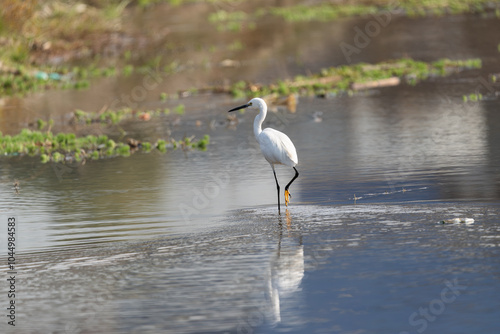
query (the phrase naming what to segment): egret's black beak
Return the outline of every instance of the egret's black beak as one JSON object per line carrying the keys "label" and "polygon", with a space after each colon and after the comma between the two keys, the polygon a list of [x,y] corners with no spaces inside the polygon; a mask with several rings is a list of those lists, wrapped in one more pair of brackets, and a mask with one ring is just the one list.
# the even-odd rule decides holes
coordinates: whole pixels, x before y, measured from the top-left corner
{"label": "egret's black beak", "polygon": [[247,104],[240,106],[232,109],[227,112],[230,112],[238,110],[249,107],[252,105],[250,104]]}

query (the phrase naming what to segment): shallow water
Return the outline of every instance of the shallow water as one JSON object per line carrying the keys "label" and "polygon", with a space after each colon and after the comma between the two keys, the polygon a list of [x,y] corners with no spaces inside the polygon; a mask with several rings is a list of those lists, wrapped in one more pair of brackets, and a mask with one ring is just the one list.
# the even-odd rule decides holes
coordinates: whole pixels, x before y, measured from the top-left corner
{"label": "shallow water", "polygon": [[[22,312],[18,319],[24,332],[112,332],[155,333],[161,331],[180,333],[201,332],[259,333],[290,332],[415,332],[425,325],[433,332],[469,333],[473,330],[491,334],[497,329],[498,301],[493,297],[500,287],[498,206],[469,205],[389,205],[375,205],[295,206],[279,221],[273,208],[261,207],[245,210],[231,210],[223,220],[224,227],[205,233],[195,233],[180,237],[157,237],[145,242],[132,242],[104,248],[94,247],[82,248],[77,255],[71,250],[32,255],[21,258],[18,269],[22,274],[18,284],[23,287],[23,295],[18,305]],[[438,225],[436,221],[449,216],[475,217],[474,225]],[[409,317],[421,307],[431,309],[431,321],[418,314],[409,322]]]}
{"label": "shallow water", "polygon": [[[1,190],[5,214],[16,214],[22,224],[20,250],[31,252],[54,248],[122,240],[127,241],[165,234],[201,231],[219,224],[216,219],[230,210],[259,206],[274,207],[277,200],[271,169],[261,155],[251,129],[254,115],[251,111],[239,116],[240,122],[235,129],[222,126],[227,106],[215,107],[208,115],[197,116],[205,125],[198,129],[187,116],[185,122],[189,132],[202,136],[205,132],[211,135],[212,144],[207,152],[136,153],[129,158],[119,158],[81,164],[39,164],[36,158],[4,158]],[[407,87],[378,95],[329,99],[301,98],[295,115],[281,109],[269,115],[266,124],[289,134],[298,149],[300,178],[291,186],[292,204],[311,203],[329,205],[352,203],[381,203],[424,201],[463,201],[498,202],[500,191],[498,176],[500,157],[498,148],[496,100],[472,105],[444,102],[429,89],[425,94],[401,98],[416,88]],[[161,121],[139,125],[145,133],[162,132]],[[281,184],[286,184],[293,175],[293,170],[279,166],[278,174]],[[314,122],[313,113],[323,111],[322,122]],[[16,194],[11,183],[17,179],[20,183],[20,194]],[[212,130],[207,126],[213,119],[216,125]],[[403,111],[397,106],[406,103]]]}
{"label": "shallow water", "polygon": [[[299,155],[301,177],[290,187],[293,197],[288,214],[278,220],[272,171],[261,155],[251,133],[252,112],[242,114],[236,130],[218,126],[210,132],[212,144],[207,152],[177,152],[140,154],[77,166],[41,165],[33,159],[11,159],[4,163],[2,221],[14,213],[19,222],[18,286],[22,287],[17,327],[28,333],[59,331],[70,333],[89,332],[185,333],[200,332],[270,333],[279,332],[398,332],[414,333],[425,327],[432,332],[495,333],[499,314],[496,295],[500,288],[499,249],[498,151],[489,127],[497,122],[487,119],[493,115],[481,103],[463,118],[443,119],[425,112],[428,103],[447,108],[430,94],[407,115],[420,114],[410,123],[388,111],[369,112],[368,106],[383,105],[391,94],[330,100],[302,99],[295,115],[284,111],[269,115],[268,125],[285,130],[294,139]],[[454,217],[473,217],[476,222],[471,226],[437,225],[440,220]],[[425,134],[442,133],[442,129],[468,127],[469,132],[439,136],[431,147]],[[282,183],[293,176],[293,172],[281,167],[277,172]],[[323,122],[313,122],[312,111],[323,110]],[[20,179],[20,194],[16,195],[10,181]],[[458,286],[456,295],[449,291],[440,297],[447,285]],[[6,235],[2,230],[0,249],[6,249]],[[433,308],[427,320],[419,308]],[[213,116],[222,122],[224,116]]]}
{"label": "shallow water", "polygon": [[[496,296],[499,290],[500,136],[499,99],[479,82],[500,65],[493,36],[500,21],[492,18],[448,17],[437,19],[398,19],[355,60],[378,61],[407,54],[426,61],[449,55],[450,50],[459,58],[481,56],[485,69],[422,82],[414,87],[404,85],[369,92],[352,97],[300,98],[295,114],[280,107],[269,114],[265,124],[288,133],[298,150],[300,176],[291,188],[292,202],[287,215],[277,216],[275,187],[271,169],[260,154],[252,132],[254,112],[239,113],[237,126],[226,125],[226,111],[242,103],[221,95],[201,95],[175,101],[185,103],[187,113],[181,117],[169,115],[148,122],[123,125],[130,136],[154,141],[157,137],[211,134],[211,144],[206,152],[135,153],[130,157],[75,164],[40,164],[37,158],[1,157],[0,218],[4,223],[10,215],[18,218],[19,325],[16,332],[111,333],[199,332],[262,333],[285,332],[397,333],[410,332],[497,333],[499,306]],[[349,34],[332,34],[342,25],[347,32],[366,20],[345,20],[338,23],[301,25],[275,32],[275,41],[296,36],[297,45],[269,43],[270,62],[245,63],[244,70],[227,69],[226,77],[252,79],[296,74],[342,63],[336,45]],[[16,123],[1,122],[2,132],[9,133],[41,116],[56,118],[55,129],[66,130],[69,112],[75,107],[94,111],[131,88],[139,77],[100,80],[89,91],[48,93],[8,101],[2,111],[3,117]],[[158,95],[178,84],[187,88],[195,82],[210,83],[218,70],[201,75],[183,76],[187,81],[166,80],[140,104],[149,108],[159,107]],[[439,220],[465,216],[476,219],[472,226],[438,225]],[[488,99],[477,103],[462,103],[462,96],[480,90]],[[281,184],[286,184],[294,172],[283,167],[277,169]],[[6,229],[1,228],[0,249],[6,249]],[[432,24],[433,35],[416,33]],[[21,183],[18,195],[12,185],[15,180]],[[4,278],[0,287],[7,288]]]}

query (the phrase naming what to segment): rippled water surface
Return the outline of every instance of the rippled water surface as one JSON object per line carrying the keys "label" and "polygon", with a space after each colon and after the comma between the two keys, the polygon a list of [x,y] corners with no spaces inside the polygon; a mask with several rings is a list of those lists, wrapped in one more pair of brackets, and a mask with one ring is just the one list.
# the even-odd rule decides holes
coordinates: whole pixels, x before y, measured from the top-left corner
{"label": "rippled water surface", "polygon": [[[433,332],[469,333],[473,331],[493,334],[498,327],[498,300],[493,297],[500,287],[498,206],[482,205],[405,205],[374,205],[295,206],[279,221],[273,208],[261,207],[253,209],[229,211],[223,222],[224,226],[210,232],[188,234],[182,237],[157,237],[145,242],[118,243],[108,247],[85,247],[77,252],[70,250],[23,256],[17,269],[23,273],[18,283],[24,290],[19,306],[22,311],[19,321],[26,332],[117,332],[154,333],[166,331],[176,333],[203,332],[292,332],[296,333],[309,332],[414,332],[427,326]],[[444,225],[435,223],[442,218],[452,216],[476,217],[474,225]],[[420,307],[432,310],[432,321],[419,314]]]}
{"label": "rippled water surface", "polygon": [[[253,113],[248,111],[240,117],[238,126],[232,129],[222,125],[229,105],[215,105],[208,115],[198,116],[205,124],[216,123],[214,128],[187,126],[196,134],[210,133],[212,144],[207,152],[137,153],[130,157],[88,162],[84,165],[40,164],[36,158],[10,158],[3,161],[2,190],[4,213],[19,216],[22,238],[19,245],[20,250],[30,252],[112,241],[129,241],[146,239],[160,235],[202,231],[220,224],[217,218],[231,210],[261,206],[270,208],[276,205],[276,191],[271,168],[261,155],[252,131]],[[496,101],[469,106],[465,113],[456,114],[463,105],[441,101],[430,89],[425,95],[405,97],[405,88],[400,92],[353,98],[323,99],[301,99],[296,114],[291,114],[280,109],[275,113],[270,113],[266,124],[287,132],[298,149],[300,178],[292,185],[292,205],[310,203],[330,205],[353,203],[372,203],[426,201],[465,201],[498,202],[499,194],[498,168],[500,159],[498,148]],[[293,176],[293,170],[278,166],[278,177],[283,185]],[[161,133],[161,124],[151,122],[145,126]],[[20,193],[16,194],[12,184],[13,180],[20,180]],[[314,120],[313,113],[323,112],[321,123]],[[407,88],[408,92],[414,92],[416,88]]]}
{"label": "rippled water surface", "polygon": [[[227,96],[201,95],[182,100],[188,110],[175,127],[171,116],[137,124],[124,124],[129,135],[153,141],[156,137],[210,134],[212,140],[207,152],[136,153],[129,157],[74,164],[41,164],[36,157],[1,157],[0,249],[6,250],[6,217],[15,216],[18,221],[18,325],[12,333],[223,333],[335,333],[495,333],[499,332],[500,250],[500,132],[499,99],[482,86],[486,99],[476,103],[462,103],[462,95],[476,91],[481,79],[500,65],[497,53],[491,52],[498,19],[444,18],[432,20],[433,36],[416,33],[431,26],[428,19],[401,19],[388,26],[386,38],[373,40],[373,52],[363,52],[358,60],[377,61],[407,53],[417,58],[439,58],[452,50],[466,57],[481,56],[484,70],[468,71],[445,78],[432,78],[415,86],[404,85],[372,91],[352,97],[299,98],[295,114],[280,106],[269,113],[265,125],[284,131],[291,137],[298,151],[300,178],[291,186],[292,203],[281,217],[277,216],[275,186],[271,169],[261,155],[252,131],[254,112],[238,113],[238,125],[227,125],[226,111],[242,103]],[[242,70],[257,76],[273,67],[278,72],[298,73],[305,68],[337,65],[336,35],[312,25],[300,33],[285,30],[273,40],[296,38],[298,46],[274,44],[269,49],[277,52],[270,63],[247,63]],[[130,90],[131,82],[106,79],[84,92],[50,92],[15,101],[28,111],[11,116],[21,128],[36,113],[56,118],[56,127],[64,128],[69,104],[78,102],[88,105],[101,105],[118,92]],[[455,217],[475,218],[475,224],[441,225],[438,221]],[[277,174],[283,186],[294,175],[290,168],[280,167]],[[347,31],[365,21],[347,20],[331,26]],[[473,41],[479,30],[491,35],[479,45]],[[14,130],[13,124],[1,123],[4,134]],[[419,45],[411,45],[409,35],[418,37]],[[21,184],[18,195],[12,185],[16,179]],[[8,289],[5,278],[0,279],[1,291]],[[227,71],[227,76],[236,78],[237,72]],[[0,304],[4,310],[6,298],[1,297]],[[143,101],[147,107],[156,106],[150,101]],[[431,44],[425,49],[420,38]],[[158,91],[176,82],[167,82]],[[216,79],[203,77],[204,83]]]}

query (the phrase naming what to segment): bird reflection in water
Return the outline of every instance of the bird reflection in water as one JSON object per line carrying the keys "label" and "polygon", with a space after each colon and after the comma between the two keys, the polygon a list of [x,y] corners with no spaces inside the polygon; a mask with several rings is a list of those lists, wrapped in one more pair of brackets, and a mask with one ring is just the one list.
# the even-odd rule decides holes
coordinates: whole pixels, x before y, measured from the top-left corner
{"label": "bird reflection in water", "polygon": [[268,271],[267,286],[268,301],[272,309],[272,314],[271,324],[276,325],[279,323],[288,322],[289,319],[294,322],[299,318],[296,313],[291,317],[286,316],[286,320],[281,318],[285,318],[284,312],[286,309],[286,314],[295,313],[299,308],[299,300],[300,294],[296,294],[301,291],[300,285],[304,276],[304,251],[302,241],[302,236],[294,237],[291,229],[292,219],[288,210],[286,210],[286,224],[288,232],[284,239],[283,236],[283,225],[280,219],[280,226],[277,250],[271,257],[270,264]]}

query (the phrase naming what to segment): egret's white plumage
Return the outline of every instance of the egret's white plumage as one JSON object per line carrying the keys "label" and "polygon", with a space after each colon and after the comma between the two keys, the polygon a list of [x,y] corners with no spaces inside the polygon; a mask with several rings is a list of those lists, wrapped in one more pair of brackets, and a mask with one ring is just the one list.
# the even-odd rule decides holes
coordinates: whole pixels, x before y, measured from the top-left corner
{"label": "egret's white plumage", "polygon": [[271,164],[282,164],[291,167],[298,165],[298,160],[296,150],[292,142],[286,134],[271,128],[265,128],[257,138],[262,152],[267,161]]}
{"label": "egret's white plumage", "polygon": [[285,165],[293,168],[296,174],[293,179],[289,182],[285,188],[285,204],[288,205],[289,199],[289,194],[288,189],[291,183],[297,178],[299,174],[295,167],[298,163],[297,153],[294,145],[288,136],[281,132],[271,128],[262,129],[262,124],[267,114],[267,106],[264,100],[260,98],[254,98],[245,105],[231,109],[230,112],[244,108],[253,107],[257,108],[259,112],[254,121],[254,134],[260,146],[261,151],[265,158],[271,165],[275,178],[278,191],[278,208],[280,212],[279,190],[279,186],[275,171],[274,165],[279,164]]}

